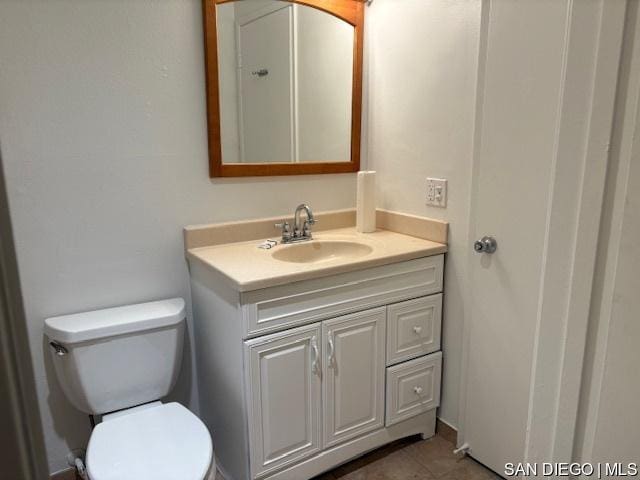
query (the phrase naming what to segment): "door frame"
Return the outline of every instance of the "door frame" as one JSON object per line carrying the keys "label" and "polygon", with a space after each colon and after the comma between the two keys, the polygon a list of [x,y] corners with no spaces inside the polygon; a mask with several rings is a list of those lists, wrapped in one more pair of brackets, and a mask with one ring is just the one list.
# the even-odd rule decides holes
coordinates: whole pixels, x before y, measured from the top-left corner
{"label": "door frame", "polygon": [[[558,104],[559,120],[555,129],[555,142],[546,235],[533,359],[524,457],[525,461],[572,461],[588,319],[595,266],[599,227],[613,121],[626,3],[601,0],[590,2],[568,1],[568,13],[564,48],[563,71],[558,73],[562,93]],[[477,206],[479,159],[481,150],[484,81],[489,23],[492,0],[482,0],[475,126],[473,146],[472,181],[470,200],[468,245],[472,246],[477,234],[474,220]],[[471,320],[468,313],[464,320],[462,365],[459,404],[458,447],[465,446],[465,415],[467,398],[468,354]],[[576,176],[568,176],[562,169],[568,161],[575,162],[582,174],[577,186],[577,204],[562,202],[557,195],[566,187],[576,188]],[[591,78],[590,104],[587,111],[583,112],[584,105],[577,103],[571,94],[573,82]],[[549,247],[562,241],[570,253],[568,267],[560,270],[556,267],[555,252]],[[465,312],[473,312],[473,293],[471,285],[466,285]],[[597,28],[585,29],[581,22],[594,13],[599,16]],[[581,40],[590,40],[597,45],[597,53],[580,51]],[[566,223],[557,220],[571,218],[576,223],[570,236],[566,236]],[[587,123],[584,131],[575,129],[576,115]],[[568,281],[568,289],[559,290],[557,278]],[[470,246],[466,262],[470,273],[473,260]],[[551,355],[557,362],[544,362]]]}
{"label": "door frame", "polygon": [[604,408],[601,404],[607,364],[611,347],[610,337],[615,303],[619,260],[619,251],[622,240],[629,178],[634,160],[640,155],[640,80],[640,7],[637,2],[629,2],[627,14],[619,90],[617,100],[612,149],[612,157],[606,185],[608,192],[604,204],[603,223],[601,227],[596,275],[596,287],[598,294],[594,299],[590,317],[587,359],[578,422],[578,429],[574,454],[579,462],[594,462],[594,454],[601,427],[608,423],[600,417]]}
{"label": "door frame", "polygon": [[0,437],[3,446],[0,456],[0,464],[3,472],[10,478],[30,479],[34,480],[48,478],[48,469],[43,435],[29,345],[26,318],[24,311],[10,216],[2,160],[2,156],[0,151],[0,410],[2,414],[0,422]]}

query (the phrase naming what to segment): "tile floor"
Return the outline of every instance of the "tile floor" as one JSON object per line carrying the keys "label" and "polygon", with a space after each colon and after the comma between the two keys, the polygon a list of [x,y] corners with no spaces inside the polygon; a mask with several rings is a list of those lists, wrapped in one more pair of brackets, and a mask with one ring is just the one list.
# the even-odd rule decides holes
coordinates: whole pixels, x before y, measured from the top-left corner
{"label": "tile floor", "polygon": [[454,444],[442,437],[437,435],[433,438],[423,441],[418,436],[403,439],[383,447],[353,461],[324,474],[313,480],[416,480],[420,479],[429,480],[488,480],[501,479],[495,473],[470,458],[453,454]]}
{"label": "tile floor", "polygon": [[[437,435],[433,438],[423,441],[417,436],[404,439],[380,448],[324,474],[312,480],[492,480],[501,479],[498,475],[484,467],[470,458],[452,454],[454,444],[441,436]],[[224,480],[219,472],[216,480]]]}

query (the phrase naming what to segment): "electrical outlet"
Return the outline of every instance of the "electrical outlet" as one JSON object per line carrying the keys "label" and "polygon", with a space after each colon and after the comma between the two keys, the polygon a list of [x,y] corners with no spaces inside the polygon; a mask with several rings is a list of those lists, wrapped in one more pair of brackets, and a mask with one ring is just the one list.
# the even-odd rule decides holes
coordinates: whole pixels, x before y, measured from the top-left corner
{"label": "electrical outlet", "polygon": [[447,204],[447,179],[427,178],[427,183],[426,204],[429,205],[444,208]]}

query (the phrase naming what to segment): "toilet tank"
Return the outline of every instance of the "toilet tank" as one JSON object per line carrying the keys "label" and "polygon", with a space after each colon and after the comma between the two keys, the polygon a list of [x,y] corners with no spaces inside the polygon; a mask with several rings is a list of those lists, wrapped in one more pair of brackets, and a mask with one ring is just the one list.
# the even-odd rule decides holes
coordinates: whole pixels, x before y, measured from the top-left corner
{"label": "toilet tank", "polygon": [[157,400],[168,394],[174,385],[180,369],[184,342],[185,301],[181,298],[165,300],[49,318],[45,322],[44,330],[51,352],[56,373],[63,390],[72,404],[81,411],[91,414],[102,414]]}

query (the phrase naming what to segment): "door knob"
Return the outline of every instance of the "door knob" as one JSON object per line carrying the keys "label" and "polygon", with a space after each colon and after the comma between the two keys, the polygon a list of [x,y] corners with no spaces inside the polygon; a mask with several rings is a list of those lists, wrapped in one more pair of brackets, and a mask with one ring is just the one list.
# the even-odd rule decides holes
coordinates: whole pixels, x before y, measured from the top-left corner
{"label": "door knob", "polygon": [[475,252],[480,253],[484,253],[491,254],[495,252],[497,248],[497,241],[493,237],[489,236],[485,236],[480,239],[474,242],[474,248]]}

